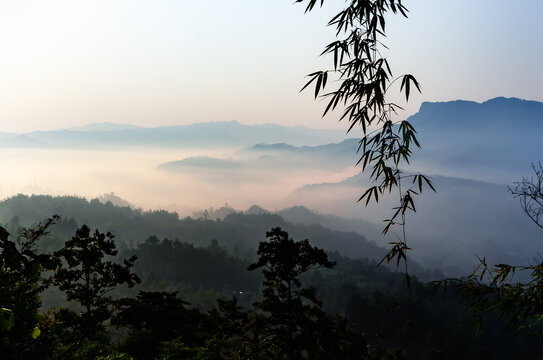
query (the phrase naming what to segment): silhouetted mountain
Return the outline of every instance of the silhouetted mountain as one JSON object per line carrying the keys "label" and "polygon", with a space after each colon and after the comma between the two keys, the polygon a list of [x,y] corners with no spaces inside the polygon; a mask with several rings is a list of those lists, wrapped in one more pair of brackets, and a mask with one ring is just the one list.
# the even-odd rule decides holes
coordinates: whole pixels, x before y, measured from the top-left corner
{"label": "silhouetted mountain", "polygon": [[275,144],[257,144],[245,150],[246,151],[256,151],[261,152],[259,151],[268,152],[289,151],[295,151],[297,148],[294,146],[284,143],[277,143]]}
{"label": "silhouetted mountain", "polygon": [[6,134],[2,136],[0,144],[4,147],[14,147],[37,148],[43,148],[48,146],[40,140],[37,139],[25,134],[17,135],[19,134],[12,134],[8,135]]}
{"label": "silhouetted mountain", "polygon": [[207,218],[209,220],[216,220],[220,219],[221,220],[228,215],[233,213],[240,212],[235,209],[227,204],[215,210],[212,206],[208,209],[193,212],[191,216],[194,219],[203,219]]}
{"label": "silhouetted mountain", "polygon": [[[425,266],[438,268],[448,274],[466,275],[476,261],[475,254],[487,257],[491,263],[525,263],[541,250],[541,230],[526,217],[516,200],[508,192],[506,186],[474,180],[440,176],[430,176],[438,193],[428,191],[421,196],[415,198],[417,213],[408,213],[407,224],[408,245],[413,248],[412,256]],[[378,223],[392,215],[392,207],[397,206],[397,193],[381,197],[379,204],[372,204],[367,207],[356,201],[370,184],[366,175],[361,174],[337,183],[329,183],[308,185],[293,192],[290,202],[302,203],[321,212],[348,217],[356,217]],[[395,234],[400,232],[400,227],[395,227],[384,242],[395,240]],[[368,233],[360,232],[368,237]]]}
{"label": "silhouetted mountain", "polygon": [[80,126],[71,127],[65,130],[74,131],[111,131],[128,130],[132,130],[136,131],[141,130],[145,130],[146,128],[138,126],[127,124],[119,124],[108,122],[104,122],[100,123],[94,123],[86,125]]}
{"label": "silhouetted mountain", "polygon": [[223,169],[230,169],[242,167],[243,165],[242,163],[235,160],[229,159],[221,159],[204,156],[199,157],[189,157],[182,160],[174,161],[162,164],[158,166],[159,169],[164,170],[181,171],[185,168],[190,167],[202,168]]}
{"label": "silhouetted mountain", "polygon": [[267,144],[258,144],[246,149],[239,151],[238,154],[276,155],[283,153],[288,153],[290,157],[292,154],[302,155],[317,155],[329,158],[342,159],[348,160],[353,159],[358,148],[359,139],[353,138],[348,138],[339,143],[335,143],[313,146],[293,146],[285,143]]}
{"label": "silhouetted mountain", "polygon": [[110,192],[112,193],[100,195],[98,198],[99,201],[105,204],[109,202],[116,206],[123,207],[129,207],[133,209],[135,209],[135,205],[123,199],[115,194],[116,193]]}
{"label": "silhouetted mountain", "polygon": [[253,205],[243,212],[244,214],[253,215],[267,214],[270,213],[269,211],[257,205]]}
{"label": "silhouetted mountain", "polygon": [[[423,172],[455,177],[470,178],[483,181],[508,184],[519,179],[530,171],[530,164],[543,158],[543,103],[512,98],[495,98],[482,103],[466,101],[457,101],[438,103],[423,102],[419,112],[408,119],[417,129],[422,150],[415,150],[412,160],[411,169],[418,169]],[[242,166],[256,170],[260,167],[277,168],[309,168],[333,170],[344,169],[354,165],[360,156],[356,154],[358,147],[358,139],[352,138],[339,143],[311,146],[295,146],[286,143],[284,138],[280,143],[265,144],[261,143],[241,150],[234,154],[235,158],[226,160],[238,162]],[[200,163],[190,160],[192,166],[213,169],[209,162]],[[217,160],[217,170],[224,168],[221,161]],[[177,165],[186,165],[187,160]],[[174,163],[166,166],[173,169]]]}
{"label": "silhouetted mountain", "polygon": [[249,168],[257,172],[261,169],[279,168],[284,170],[291,168],[299,169],[306,168],[335,170],[353,166],[356,162],[356,151],[358,147],[358,139],[348,139],[341,142],[315,146],[294,146],[283,143],[271,144],[258,144],[235,153],[236,158],[221,159],[209,157],[191,157],[158,165],[158,169],[172,171],[183,171],[187,168],[195,168],[222,171],[226,169]]}
{"label": "silhouetted mountain", "polygon": [[413,159],[413,166],[432,172],[444,175],[464,177],[493,182],[510,183],[517,180],[529,170],[530,163],[543,159],[543,103],[539,102],[500,97],[481,103],[465,101],[456,101],[441,103],[423,103],[418,113],[408,119],[417,130],[422,146],[422,151],[417,151]]}
{"label": "silhouetted mountain", "polygon": [[[344,136],[344,131],[340,130],[312,129],[299,126],[291,127],[271,124],[255,125],[246,125],[233,121],[228,122],[198,123],[190,125],[144,128],[135,126],[107,123],[95,124],[62,130],[29,132],[24,134],[25,139],[31,139],[40,143],[42,147],[63,148],[82,148],[106,146],[110,147],[139,146],[186,148],[244,147],[259,143],[267,143],[286,142],[297,145],[318,145],[341,140]],[[28,147],[28,143],[15,134],[11,136],[5,135],[10,142],[0,144],[1,146],[22,147]]]}
{"label": "silhouetted mountain", "polygon": [[369,239],[376,240],[381,238],[382,227],[372,222],[358,218],[350,218],[333,215],[325,215],[315,211],[311,210],[304,206],[294,206],[275,212],[288,221],[297,224],[311,225],[318,224],[333,230],[346,231],[353,231],[366,237]]}
{"label": "silhouetted mountain", "polygon": [[515,98],[498,97],[481,103],[460,100],[447,102],[423,102],[418,113],[409,118],[421,132],[442,132],[448,134],[471,134],[475,131],[486,133],[493,136],[508,134],[513,136],[517,135],[530,136],[543,133],[543,103]]}

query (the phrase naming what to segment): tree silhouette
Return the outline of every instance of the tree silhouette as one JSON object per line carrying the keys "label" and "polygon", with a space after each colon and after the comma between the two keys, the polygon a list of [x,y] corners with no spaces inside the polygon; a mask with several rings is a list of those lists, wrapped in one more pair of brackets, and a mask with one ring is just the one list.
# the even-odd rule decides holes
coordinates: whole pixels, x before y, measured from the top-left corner
{"label": "tree silhouette", "polygon": [[[106,256],[117,256],[117,250],[111,233],[103,234],[97,230],[91,235],[89,226],[83,225],[70,240],[66,242],[64,247],[55,254],[64,261],[64,265],[55,272],[54,283],[61,290],[65,292],[68,301],[75,301],[83,307],[84,311],[80,316],[74,316],[73,312],[64,310],[65,319],[73,318],[67,323],[77,338],[89,338],[104,330],[103,322],[110,318],[112,313],[111,306],[112,300],[108,293],[121,284],[126,284],[131,287],[140,282],[139,276],[131,272],[136,256],[123,260],[123,265],[105,259]],[[76,323],[69,324],[72,320]]]}
{"label": "tree silhouette", "polygon": [[249,266],[249,270],[261,269],[264,275],[262,299],[253,305],[267,315],[257,317],[257,321],[266,324],[261,326],[268,352],[285,355],[289,358],[335,358],[334,354],[338,356],[346,351],[364,354],[364,338],[347,330],[346,322],[340,317],[331,317],[322,310],[322,302],[318,299],[315,287],[303,285],[300,277],[312,270],[323,268],[331,268],[336,264],[328,260],[326,253],[321,249],[311,246],[308,240],[295,241],[281,228],[277,227],[266,233],[268,241],[260,243],[257,253],[259,257],[257,262]]}
{"label": "tree silhouette", "polygon": [[[400,110],[404,110],[400,106],[387,100],[388,95],[398,81],[407,101],[413,87],[421,91],[420,85],[412,74],[407,74],[395,77],[387,59],[383,54],[386,22],[388,14],[400,14],[407,18],[407,9],[400,0],[349,0],[343,10],[338,13],[328,22],[328,26],[335,27],[337,40],[327,45],[321,55],[329,55],[333,57],[333,65],[330,69],[318,71],[307,75],[310,79],[301,90],[313,85],[315,98],[322,97],[328,101],[323,116],[339,107],[342,111],[340,120],[346,119],[350,124],[348,132],[357,127],[361,129],[363,134],[358,151],[361,155],[358,164],[362,165],[363,172],[368,166],[372,168],[370,177],[376,184],[365,191],[358,201],[365,200],[366,206],[373,199],[377,203],[381,195],[396,189],[400,192],[400,202],[384,228],[383,233],[387,232],[392,225],[405,223],[405,214],[407,210],[415,211],[414,196],[420,194],[426,186],[434,190],[429,178],[421,174],[405,174],[399,167],[408,164],[414,146],[420,148],[414,127],[405,119],[394,123],[393,116]],[[307,3],[306,12],[312,11],[317,4],[323,5],[325,0],[296,0],[296,3]],[[338,81],[328,82],[329,75]],[[321,94],[329,87],[334,87],[331,91]],[[402,179],[409,179],[408,183],[404,181],[402,190]]]}
{"label": "tree silhouette", "polygon": [[9,240],[9,234],[6,229],[0,227],[0,314],[0,353],[7,358],[32,359],[39,355],[33,340],[39,337],[41,331],[38,325],[38,313],[41,303],[39,295],[48,285],[41,275],[43,271],[56,269],[59,260],[49,254],[40,254],[37,249],[39,241],[48,234],[48,228],[60,218],[55,216],[30,228],[22,228],[15,241]]}
{"label": "tree silhouette", "polygon": [[536,177],[528,178],[524,178],[519,182],[514,183],[515,186],[509,190],[515,198],[519,198],[521,207],[527,216],[538,226],[543,229],[543,167],[540,161],[538,164],[532,164],[532,168]]}
{"label": "tree silhouette", "polygon": [[115,306],[118,311],[111,320],[115,326],[128,328],[130,332],[122,347],[126,351],[139,359],[155,359],[160,342],[176,340],[190,347],[195,347],[203,342],[201,338],[205,332],[203,328],[205,324],[205,316],[197,310],[187,308],[190,304],[177,297],[177,292],[148,292],[140,291],[135,298],[124,298],[116,301]]}
{"label": "tree silhouette", "polygon": [[[403,92],[407,102],[413,87],[421,93],[421,86],[412,74],[394,75],[387,59],[381,52],[388,47],[384,44],[387,16],[391,13],[407,17],[407,9],[400,0],[346,0],[346,6],[329,21],[327,25],[336,28],[336,40],[326,45],[320,56],[328,55],[333,57],[333,66],[329,69],[317,71],[308,75],[309,81],[302,87],[302,91],[312,85],[315,99],[320,97],[328,101],[322,116],[341,108],[340,121],[346,119],[350,124],[347,133],[356,127],[363,131],[357,152],[361,155],[356,165],[361,165],[363,173],[367,168],[371,168],[370,179],[374,185],[367,188],[357,201],[364,201],[366,206],[373,200],[376,204],[382,196],[397,191],[399,200],[390,217],[384,219],[385,223],[382,233],[386,234],[392,226],[400,226],[402,236],[395,242],[390,243],[391,247],[383,259],[390,263],[396,258],[398,267],[402,259],[405,267],[405,276],[411,303],[412,299],[407,253],[409,249],[405,228],[407,212],[416,212],[415,198],[426,189],[436,191],[430,179],[421,173],[407,173],[400,168],[408,165],[415,147],[420,148],[415,129],[407,120],[394,121],[394,117],[402,108],[389,100],[389,93],[394,90],[394,85],[399,83],[399,93]],[[318,5],[323,6],[325,0],[296,0],[295,3],[307,3],[305,12],[310,12]],[[327,81],[330,75],[335,81]],[[332,91],[324,92],[332,86]]]}

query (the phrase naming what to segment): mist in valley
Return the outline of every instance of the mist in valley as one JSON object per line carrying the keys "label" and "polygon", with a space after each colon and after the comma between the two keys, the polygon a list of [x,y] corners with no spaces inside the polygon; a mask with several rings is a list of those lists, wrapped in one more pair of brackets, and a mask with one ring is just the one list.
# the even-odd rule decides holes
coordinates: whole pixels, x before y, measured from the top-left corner
{"label": "mist in valley", "polygon": [[[120,205],[128,203],[144,211],[165,209],[176,213],[181,217],[200,217],[205,209],[211,218],[222,218],[230,212],[246,212],[253,205],[281,215],[288,221],[309,225],[319,224],[334,230],[356,232],[383,247],[401,235],[398,226],[383,238],[380,232],[397,204],[398,194],[386,194],[379,203],[367,205],[356,201],[371,184],[357,164],[357,138],[338,139],[338,131],[321,130],[311,145],[274,142],[278,137],[308,139],[315,135],[315,130],[275,126],[259,133],[261,126],[253,127],[232,122],[204,125],[200,127],[219,126],[224,135],[243,128],[247,140],[235,147],[236,138],[222,136],[221,142],[212,140],[221,134],[208,133],[199,145],[190,126],[174,129],[184,138],[192,137],[192,141],[161,146],[153,140],[159,130],[116,127],[111,124],[96,125],[56,132],[55,137],[61,140],[74,134],[89,146],[85,150],[66,145],[59,149],[42,141],[42,147],[2,148],[5,158],[1,170],[11,175],[2,180],[0,194],[5,198],[18,194],[74,195],[90,199],[102,197],[102,201],[109,201],[103,194],[112,194],[113,203]],[[515,182],[531,175],[531,162],[536,161],[539,143],[535,132],[530,143],[508,148],[502,146],[501,138],[518,136],[506,122],[515,113],[521,114],[520,121],[529,121],[542,116],[540,103],[501,98],[481,104],[448,103],[424,105],[410,120],[420,124],[423,149],[414,152],[412,166],[404,171],[423,171],[432,178],[437,192],[428,191],[416,199],[416,213],[409,214],[406,229],[413,259],[425,267],[438,269],[449,275],[460,276],[468,274],[477,262],[477,256],[484,256],[496,263],[525,263],[540,249],[540,231],[526,216],[507,188]],[[426,119],[439,119],[451,115],[451,105],[472,123],[471,129],[456,131],[455,135],[439,132],[440,124]],[[119,138],[121,133],[124,141],[114,145],[103,143],[102,138]],[[50,139],[52,135],[29,133],[28,138]],[[493,131],[488,132],[485,123],[492,124]],[[136,147],[138,139],[148,145]]]}
{"label": "mist in valley", "polygon": [[438,2],[297,0],[288,2],[236,0],[182,1],[34,1],[0,2],[0,27],[5,35],[0,63],[0,174],[0,359],[90,360],[227,359],[543,359],[543,71],[543,44],[540,40],[543,2],[478,1]]}
{"label": "mist in valley", "polygon": [[[294,163],[281,166],[279,158],[266,160],[250,158],[246,159],[235,158],[235,149],[173,149],[145,148],[84,150],[66,149],[37,149],[3,148],[5,159],[1,166],[3,172],[10,175],[1,180],[0,195],[4,198],[18,194],[76,195],[90,199],[112,192],[142,209],[165,209],[177,212],[181,215],[189,215],[193,212],[210,206],[219,207],[227,203],[242,210],[256,203],[270,209],[279,209],[289,204],[289,196],[292,191],[317,179],[323,182],[338,181],[357,172],[353,166],[336,166],[332,169],[318,166],[300,166],[303,159],[299,159]],[[188,164],[171,169],[164,165],[177,159],[189,159]],[[204,163],[211,158],[235,164],[229,168],[215,162],[210,166]]]}

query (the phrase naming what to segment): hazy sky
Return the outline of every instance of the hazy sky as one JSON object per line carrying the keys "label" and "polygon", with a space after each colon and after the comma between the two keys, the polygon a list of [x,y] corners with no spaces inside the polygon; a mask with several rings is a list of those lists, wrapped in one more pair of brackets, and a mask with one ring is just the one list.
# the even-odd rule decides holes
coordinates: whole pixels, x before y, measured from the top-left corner
{"label": "hazy sky", "polygon": [[[305,75],[326,65],[318,56],[324,45],[333,39],[333,32],[325,27],[327,20],[345,2],[328,0],[328,6],[304,16],[302,6],[290,0],[91,0],[0,0],[0,105],[1,131],[24,131],[67,127],[105,121],[150,126],[184,124],[202,121],[222,121],[235,120],[246,123],[275,123],[316,127],[336,127],[336,117],[320,119],[323,103],[314,102],[309,94],[298,94]],[[428,0],[405,0],[405,4],[410,10],[410,19],[389,20],[389,59],[396,74],[412,72],[423,85],[424,94],[409,104],[407,114],[415,112],[422,100],[444,101],[462,98],[480,101],[497,96],[512,96],[543,101],[543,44],[541,40],[543,1],[467,0],[444,1]]]}

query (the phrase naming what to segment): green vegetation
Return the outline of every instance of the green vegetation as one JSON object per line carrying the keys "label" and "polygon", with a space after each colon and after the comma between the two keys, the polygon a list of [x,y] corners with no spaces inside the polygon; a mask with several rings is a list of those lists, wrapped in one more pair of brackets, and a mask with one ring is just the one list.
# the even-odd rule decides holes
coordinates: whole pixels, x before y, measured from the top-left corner
{"label": "green vegetation", "polygon": [[[310,225],[294,224],[286,221],[279,215],[267,213],[254,214],[230,213],[222,219],[210,220],[203,217],[199,219],[186,218],[180,219],[177,214],[165,211],[147,211],[135,210],[129,207],[117,207],[110,203],[104,204],[95,199],[88,201],[82,198],[63,196],[56,197],[45,195],[17,195],[0,202],[0,223],[6,224],[8,231],[15,232],[21,224],[27,226],[43,220],[43,214],[57,214],[61,216],[51,235],[40,244],[41,251],[55,251],[61,248],[65,240],[71,236],[80,225],[91,224],[102,231],[113,233],[120,249],[127,247],[134,247],[152,236],[161,239],[179,240],[200,247],[207,247],[214,238],[222,249],[226,250],[230,255],[251,261],[255,259],[256,250],[263,234],[268,230],[276,226],[280,226],[296,238],[310,238],[313,244],[327,251],[338,251],[340,254],[355,258],[368,258],[374,260],[380,260],[386,250],[363,236],[354,232],[334,231],[319,225]],[[424,280],[433,280],[444,277],[437,272],[424,269],[414,261],[410,261],[410,269],[413,274]]]}
{"label": "green vegetation", "polygon": [[[413,263],[410,276],[407,268],[406,211],[415,211],[414,196],[433,185],[424,175],[404,173],[399,167],[408,163],[414,147],[420,147],[413,127],[408,121],[392,122],[392,115],[400,107],[385,100],[390,87],[399,79],[407,101],[412,87],[421,89],[412,74],[394,78],[386,58],[381,55],[386,12],[407,14],[400,0],[352,1],[328,23],[346,37],[328,45],[322,53],[334,55],[333,69],[313,73],[304,88],[313,84],[316,98],[326,89],[329,73],[336,77],[338,87],[323,96],[329,99],[324,115],[339,107],[353,127],[360,126],[364,135],[360,142],[360,165],[373,168],[370,177],[376,184],[364,192],[359,200],[378,201],[383,194],[398,190],[400,202],[388,220],[383,234],[393,225],[401,225],[402,235],[381,262],[381,249],[357,234],[331,231],[319,226],[292,225],[274,214],[230,214],[223,219],[210,220],[207,209],[201,219],[179,219],[177,215],[164,211],[145,212],[71,197],[19,196],[3,201],[0,207],[17,216],[7,218],[0,230],[0,352],[5,358],[32,359],[397,359],[411,358],[440,359],[483,358],[501,359],[543,357],[543,347],[538,338],[502,328],[501,319],[492,312],[499,309],[515,330],[527,328],[540,334],[543,264],[518,267],[502,264],[492,271],[482,259],[482,266],[467,279],[445,280],[439,284],[452,286],[449,292],[438,298],[421,279],[428,273]],[[537,183],[525,180],[512,192],[521,198],[524,211],[540,228],[543,215],[542,188],[543,171],[539,166]],[[507,278],[518,269],[532,271],[529,283],[510,283]],[[478,338],[463,313],[476,313],[478,323],[488,323]],[[405,264],[405,275],[379,266],[385,261]],[[51,213],[64,213],[62,218],[55,216],[27,229],[27,224]],[[295,0],[307,3],[306,12],[325,0]],[[262,228],[271,229],[266,235],[269,240],[261,242]],[[315,247],[308,239],[297,241],[293,237],[311,237]],[[492,273],[490,283],[483,282],[485,274]],[[87,223],[109,232],[91,230]],[[468,300],[464,303],[455,300],[459,294]],[[48,231],[57,222],[55,234]]]}
{"label": "green vegetation", "polygon": [[[1,276],[9,286],[2,286],[1,306],[7,314],[0,328],[2,352],[15,358],[74,359],[184,359],[369,358],[441,358],[450,359],[485,357],[506,359],[518,356],[531,357],[543,351],[537,339],[507,330],[495,315],[484,315],[488,325],[478,338],[465,315],[466,307],[455,300],[456,289],[436,297],[431,288],[414,277],[411,281],[413,300],[411,305],[405,303],[407,291],[403,275],[377,266],[377,259],[350,259],[336,252],[327,253],[311,244],[308,240],[296,241],[285,231],[276,227],[267,233],[268,241],[259,243],[257,256],[235,255],[225,250],[211,235],[205,247],[152,236],[134,246],[112,241],[112,237],[84,226],[75,230],[75,235],[62,235],[75,221],[64,221],[56,218],[27,230],[19,226],[16,242],[6,233],[3,243]],[[225,221],[189,220],[204,227]],[[267,218],[267,214],[247,216],[253,223]],[[53,244],[62,244],[58,249],[41,251],[40,242],[50,249]],[[127,209],[113,207],[121,214]],[[81,256],[85,251],[93,256]]]}
{"label": "green vegetation", "polygon": [[[349,123],[348,133],[355,127],[363,131],[357,152],[360,156],[357,165],[361,165],[363,173],[367,168],[371,169],[369,175],[372,185],[366,188],[358,201],[364,201],[367,206],[372,200],[376,203],[385,195],[397,191],[399,201],[388,218],[384,219],[386,225],[381,233],[385,234],[394,226],[400,226],[402,236],[390,243],[391,247],[386,256],[388,264],[394,259],[402,260],[405,267],[405,276],[409,285],[409,277],[407,251],[411,250],[408,246],[405,228],[407,212],[416,212],[415,198],[426,189],[435,190],[430,179],[421,173],[411,173],[404,170],[409,164],[414,148],[420,148],[415,129],[407,120],[395,121],[395,115],[403,108],[390,100],[390,92],[396,91],[394,85],[399,84],[399,92],[404,94],[407,102],[413,87],[420,92],[421,88],[414,76],[410,74],[395,76],[387,59],[383,53],[387,48],[385,44],[387,17],[391,14],[406,17],[408,11],[401,0],[347,0],[343,9],[330,19],[327,25],[336,29],[336,40],[326,45],[320,56],[327,55],[333,57],[333,68],[314,72],[308,75],[310,79],[301,90],[313,85],[315,100],[320,97],[328,101],[323,116],[337,109],[341,114],[339,121],[346,119]],[[296,3],[306,3],[306,12],[311,12],[318,5],[323,6],[326,0],[296,0]],[[334,81],[327,82],[329,75]],[[332,91],[324,92],[331,87]]]}

